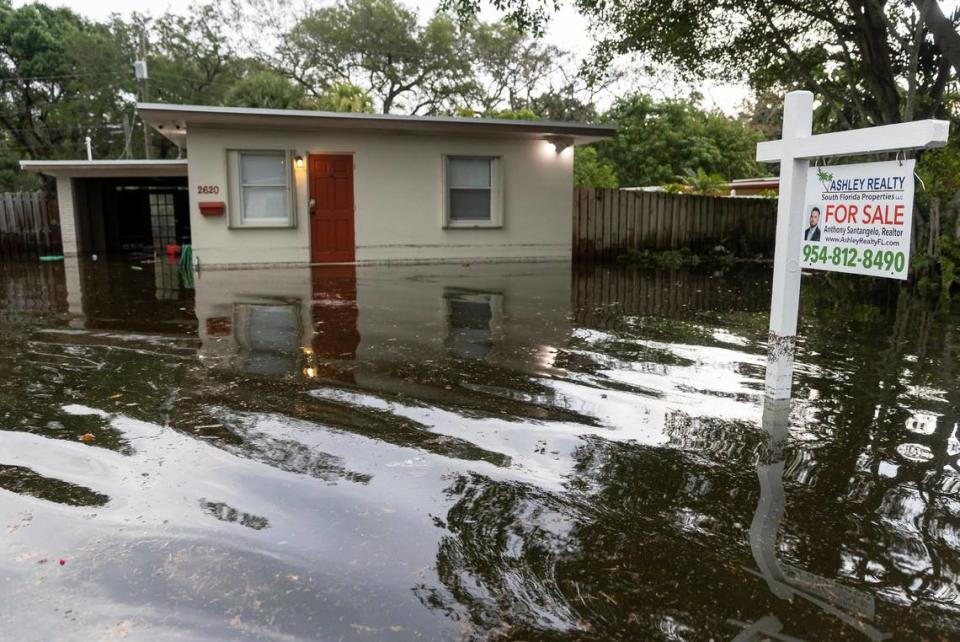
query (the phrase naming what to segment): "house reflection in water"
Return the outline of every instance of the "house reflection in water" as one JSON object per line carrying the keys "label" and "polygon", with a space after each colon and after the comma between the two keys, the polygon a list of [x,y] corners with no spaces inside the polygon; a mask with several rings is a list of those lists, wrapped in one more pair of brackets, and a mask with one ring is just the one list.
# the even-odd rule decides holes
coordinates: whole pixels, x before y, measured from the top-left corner
{"label": "house reflection in water", "polygon": [[256,375],[300,374],[307,377],[377,385],[383,374],[388,378],[414,363],[436,363],[445,359],[489,360],[524,371],[549,369],[554,347],[563,344],[570,335],[570,284],[568,263],[508,265],[332,266],[287,269],[203,271],[196,280],[196,306],[202,358],[208,366],[233,369]]}
{"label": "house reflection in water", "polygon": [[312,289],[311,314],[313,335],[311,347],[306,352],[309,358],[304,374],[311,377],[315,376],[336,377],[337,371],[327,366],[333,360],[355,360],[361,337],[358,328],[357,278],[355,265],[312,267],[310,272]]}
{"label": "house reflection in water", "polygon": [[487,357],[495,342],[493,331],[501,322],[503,297],[501,293],[479,292],[458,288],[447,288],[443,295],[446,307],[447,330],[445,344],[451,356],[469,359],[483,359]]}
{"label": "house reflection in water", "polygon": [[303,334],[300,315],[300,301],[286,302],[279,301],[275,303],[235,303],[233,317],[235,321],[232,325],[236,330],[235,336],[242,370],[252,374],[279,375],[294,371],[298,365],[300,339]]}
{"label": "house reflection in water", "polygon": [[307,269],[282,269],[203,272],[196,282],[196,305],[201,343],[201,357],[210,365],[230,368],[257,375],[286,375],[301,372],[308,377],[324,376],[333,377],[344,371],[331,366],[338,361],[355,359],[360,337],[357,325],[356,274],[353,265]]}

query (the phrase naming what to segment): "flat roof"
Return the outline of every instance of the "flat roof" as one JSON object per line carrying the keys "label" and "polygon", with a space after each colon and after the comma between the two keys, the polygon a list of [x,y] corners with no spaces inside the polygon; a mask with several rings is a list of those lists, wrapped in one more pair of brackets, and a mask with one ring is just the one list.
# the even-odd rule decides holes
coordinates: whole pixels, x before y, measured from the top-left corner
{"label": "flat roof", "polygon": [[185,136],[187,127],[193,124],[214,127],[309,129],[346,129],[396,133],[410,133],[541,138],[556,137],[570,139],[576,144],[584,144],[612,137],[616,130],[615,126],[552,121],[505,120],[498,119],[402,115],[275,109],[248,108],[150,103],[140,103],[137,107],[142,119],[176,142]]}
{"label": "flat roof", "polygon": [[735,185],[751,183],[762,183],[766,184],[779,182],[779,177],[774,176],[772,177],[759,177],[735,179],[730,182],[730,184]]}
{"label": "flat roof", "polygon": [[21,169],[28,171],[34,171],[54,176],[67,177],[98,177],[187,176],[187,159],[158,159],[154,160],[138,159],[119,160],[29,160],[20,162]]}

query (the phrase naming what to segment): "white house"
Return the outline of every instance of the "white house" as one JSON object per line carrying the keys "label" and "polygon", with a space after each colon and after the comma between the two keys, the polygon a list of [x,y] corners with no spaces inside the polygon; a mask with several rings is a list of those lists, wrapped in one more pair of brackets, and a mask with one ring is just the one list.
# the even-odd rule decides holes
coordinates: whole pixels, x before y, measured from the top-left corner
{"label": "white house", "polygon": [[613,127],[555,122],[384,115],[157,104],[138,105],[142,119],[180,147],[183,160],[91,161],[23,161],[22,167],[56,177],[65,255],[119,253],[141,249],[162,251],[164,246],[190,242],[200,267],[233,267],[281,264],[565,259],[571,251],[573,146],[611,137]]}

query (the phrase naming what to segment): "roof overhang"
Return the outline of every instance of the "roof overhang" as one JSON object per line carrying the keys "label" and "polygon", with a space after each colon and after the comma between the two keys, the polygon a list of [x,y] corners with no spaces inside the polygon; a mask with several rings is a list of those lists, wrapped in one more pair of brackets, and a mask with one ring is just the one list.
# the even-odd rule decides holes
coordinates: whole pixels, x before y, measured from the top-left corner
{"label": "roof overhang", "polygon": [[192,126],[211,128],[310,130],[346,130],[398,134],[524,138],[548,140],[562,146],[587,144],[610,138],[616,133],[614,126],[551,121],[532,121],[381,114],[367,114],[302,110],[269,109],[142,103],[137,106],[141,118],[179,146],[185,147],[187,131]]}
{"label": "roof overhang", "polygon": [[725,185],[731,189],[756,189],[777,188],[779,185],[779,177],[765,177],[763,178],[735,179]]}
{"label": "roof overhang", "polygon": [[20,161],[20,167],[26,171],[33,171],[56,177],[100,177],[104,178],[121,177],[174,177],[187,176],[187,159],[161,159],[159,160],[95,160],[91,161],[77,160]]}

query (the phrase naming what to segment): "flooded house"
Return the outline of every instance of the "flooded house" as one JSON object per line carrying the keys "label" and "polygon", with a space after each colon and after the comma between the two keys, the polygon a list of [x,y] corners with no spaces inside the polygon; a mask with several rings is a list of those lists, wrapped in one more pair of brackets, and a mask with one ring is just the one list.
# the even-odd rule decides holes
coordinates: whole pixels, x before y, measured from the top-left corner
{"label": "flooded house", "polygon": [[571,253],[573,147],[611,137],[614,127],[561,122],[408,116],[141,103],[138,107],[141,119],[179,147],[181,158],[172,160],[23,161],[23,168],[55,177],[65,255],[116,255],[138,250],[160,252],[168,245],[191,244],[200,267],[244,267],[322,263],[568,259]]}

